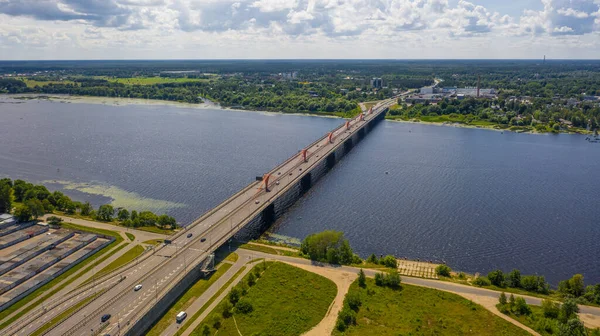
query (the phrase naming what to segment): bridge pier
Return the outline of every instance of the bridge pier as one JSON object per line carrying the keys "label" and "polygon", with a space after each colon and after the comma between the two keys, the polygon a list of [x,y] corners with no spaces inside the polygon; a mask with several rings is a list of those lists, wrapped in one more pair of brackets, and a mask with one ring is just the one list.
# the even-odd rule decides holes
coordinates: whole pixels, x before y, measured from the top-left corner
{"label": "bridge pier", "polygon": [[310,172],[303,176],[300,182],[300,196],[304,195],[311,187],[312,185],[312,175]]}
{"label": "bridge pier", "polygon": [[336,162],[336,158],[335,153],[334,151],[333,153],[329,154],[326,159],[326,165],[328,169],[332,169],[334,166]]}
{"label": "bridge pier", "polygon": [[353,147],[353,140],[352,138],[348,138],[344,143],[344,155],[348,153]]}

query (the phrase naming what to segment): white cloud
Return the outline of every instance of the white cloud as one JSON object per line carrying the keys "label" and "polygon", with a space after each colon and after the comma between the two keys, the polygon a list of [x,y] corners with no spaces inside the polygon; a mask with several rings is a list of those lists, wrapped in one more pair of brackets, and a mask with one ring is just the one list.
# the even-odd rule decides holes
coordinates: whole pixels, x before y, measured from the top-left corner
{"label": "white cloud", "polygon": [[[439,57],[471,57],[478,53],[483,57],[494,57],[503,53],[501,47],[508,51],[507,43],[518,49],[511,58],[532,53],[530,45],[569,52],[563,37],[569,37],[568,43],[595,48],[600,44],[600,0],[541,0],[543,10],[527,10],[519,17],[509,16],[473,2],[461,0],[452,4],[447,0],[0,0],[0,42],[11,45],[18,55],[36,55],[32,48],[62,48],[59,53],[67,50],[84,55],[89,50],[121,48],[115,52],[146,58],[183,58],[188,51],[191,58],[232,57],[236,48],[244,48],[239,57],[288,57],[280,50],[310,57],[355,57],[350,52],[369,48],[388,51],[381,55],[365,52],[366,57],[397,57],[399,52],[411,58],[432,55]],[[28,32],[31,27],[41,28],[44,32]],[[2,52],[0,58],[19,58]],[[498,40],[504,40],[506,44],[496,46]]]}

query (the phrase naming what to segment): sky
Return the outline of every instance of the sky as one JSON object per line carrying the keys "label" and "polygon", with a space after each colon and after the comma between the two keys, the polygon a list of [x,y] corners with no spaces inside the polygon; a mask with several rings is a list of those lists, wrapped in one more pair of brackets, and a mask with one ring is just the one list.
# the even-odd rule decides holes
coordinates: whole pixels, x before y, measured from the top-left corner
{"label": "sky", "polygon": [[546,55],[548,59],[600,59],[600,0],[257,0],[0,0],[0,60],[73,59],[466,59],[541,59]]}

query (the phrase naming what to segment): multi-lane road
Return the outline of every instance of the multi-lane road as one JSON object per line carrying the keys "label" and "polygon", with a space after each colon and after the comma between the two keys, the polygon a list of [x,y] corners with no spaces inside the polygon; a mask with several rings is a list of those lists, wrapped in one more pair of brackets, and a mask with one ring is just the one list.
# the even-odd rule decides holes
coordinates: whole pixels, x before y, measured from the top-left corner
{"label": "multi-lane road", "polygon": [[[354,119],[332,131],[332,136],[325,136],[307,147],[306,161],[301,153],[296,154],[270,172],[270,178],[267,192],[263,181],[256,181],[210,211],[173,237],[171,244],[162,246],[148,254],[134,265],[79,290],[66,298],[54,300],[43,313],[29,314],[25,325],[23,319],[14,323],[24,325],[21,329],[9,326],[9,334],[29,334],[83,300],[94,295],[94,299],[84,305],[46,333],[52,335],[78,335],[121,334],[130,328],[193,267],[204,260],[217,248],[225,243],[239,230],[279,196],[297,183],[299,179],[356,132],[394,103],[395,99],[381,101],[372,111]],[[101,323],[101,317],[106,314],[112,315],[108,321]],[[135,285],[143,285],[139,291],[134,290]]]}

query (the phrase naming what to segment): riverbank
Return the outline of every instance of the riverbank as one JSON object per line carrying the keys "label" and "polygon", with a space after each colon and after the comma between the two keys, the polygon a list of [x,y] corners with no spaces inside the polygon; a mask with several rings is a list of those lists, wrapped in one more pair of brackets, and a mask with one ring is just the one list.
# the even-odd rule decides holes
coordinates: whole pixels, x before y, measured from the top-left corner
{"label": "riverbank", "polygon": [[431,121],[427,121],[416,119],[407,120],[393,116],[387,115],[385,120],[394,122],[414,124],[421,124],[437,126],[452,127],[460,128],[481,129],[503,132],[510,132],[530,134],[571,134],[590,135],[594,133],[585,129],[567,130],[562,129],[556,132],[541,132],[534,128],[529,126],[512,126],[496,124],[487,122],[478,124],[468,124],[456,121],[455,122],[447,121],[441,122]]}
{"label": "riverbank", "polygon": [[44,100],[61,103],[90,104],[94,104],[112,106],[128,106],[132,105],[147,106],[169,106],[181,108],[200,109],[200,110],[211,109],[224,110],[240,112],[260,113],[266,115],[284,115],[347,119],[356,116],[359,112],[360,107],[348,113],[341,112],[337,113],[309,113],[293,112],[275,111],[246,109],[242,108],[221,106],[218,102],[214,102],[207,99],[203,98],[203,103],[195,104],[182,102],[162,100],[113,97],[80,96],[57,94],[0,94],[0,105],[3,98],[18,100]]}

